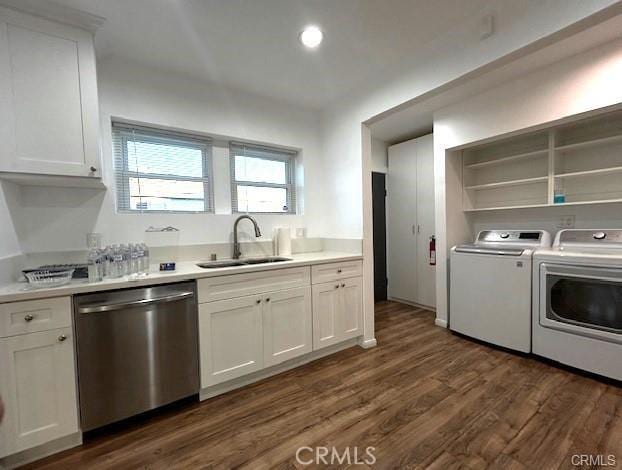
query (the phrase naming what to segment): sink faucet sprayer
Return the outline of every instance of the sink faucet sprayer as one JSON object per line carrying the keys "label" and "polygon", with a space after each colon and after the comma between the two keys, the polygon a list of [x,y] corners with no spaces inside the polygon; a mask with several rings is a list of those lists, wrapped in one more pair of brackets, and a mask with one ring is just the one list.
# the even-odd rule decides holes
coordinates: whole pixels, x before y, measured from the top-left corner
{"label": "sink faucet sprayer", "polygon": [[233,246],[233,259],[239,259],[241,255],[240,244],[238,241],[238,226],[239,222],[243,219],[247,219],[251,221],[254,225],[255,235],[257,238],[261,237],[261,232],[259,227],[255,219],[248,215],[241,215],[235,220],[233,230],[233,235],[234,239]]}

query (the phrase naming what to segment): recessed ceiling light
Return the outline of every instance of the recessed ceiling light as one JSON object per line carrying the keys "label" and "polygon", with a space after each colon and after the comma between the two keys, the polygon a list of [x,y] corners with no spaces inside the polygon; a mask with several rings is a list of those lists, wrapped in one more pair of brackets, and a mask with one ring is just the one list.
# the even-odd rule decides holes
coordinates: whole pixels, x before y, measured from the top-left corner
{"label": "recessed ceiling light", "polygon": [[308,48],[315,48],[319,46],[323,39],[323,34],[321,30],[316,26],[307,26],[299,35],[300,40],[303,45]]}

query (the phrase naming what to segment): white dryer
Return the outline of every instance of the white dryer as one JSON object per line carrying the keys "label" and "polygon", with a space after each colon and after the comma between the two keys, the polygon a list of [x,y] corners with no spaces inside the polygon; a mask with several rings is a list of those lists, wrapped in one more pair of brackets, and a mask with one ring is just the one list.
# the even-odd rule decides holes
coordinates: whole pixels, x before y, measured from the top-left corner
{"label": "white dryer", "polygon": [[474,243],[452,247],[450,258],[450,292],[449,328],[459,333],[497,345],[522,352],[531,352],[532,264],[532,255],[536,248],[551,246],[551,238],[548,232],[541,230],[487,230],[479,232]]}
{"label": "white dryer", "polygon": [[533,268],[533,353],[571,366],[622,381],[622,230],[585,230],[573,229],[559,231],[551,249],[535,251]]}

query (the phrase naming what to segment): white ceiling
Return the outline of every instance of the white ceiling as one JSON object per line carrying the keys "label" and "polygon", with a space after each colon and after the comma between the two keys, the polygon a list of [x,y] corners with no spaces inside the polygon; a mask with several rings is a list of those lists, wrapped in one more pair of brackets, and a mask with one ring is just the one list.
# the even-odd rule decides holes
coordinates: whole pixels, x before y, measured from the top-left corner
{"label": "white ceiling", "polygon": [[[408,63],[418,67],[417,54],[424,45],[440,38],[466,18],[483,16],[496,1],[491,0],[184,0],[53,0],[57,3],[104,17],[106,21],[96,34],[96,47],[99,60],[106,60],[112,57],[192,77],[224,84],[230,87],[315,108],[321,108],[354,91],[379,84],[393,76]],[[325,41],[318,50],[305,50],[298,42],[298,33],[307,24],[318,24],[325,32]]]}
{"label": "white ceiling", "polygon": [[620,39],[622,28],[622,15],[618,15],[579,32],[573,31],[573,34],[564,39],[534,51],[481,75],[476,74],[473,78],[463,80],[459,79],[445,89],[421,99],[417,99],[412,104],[389,111],[381,118],[368,122],[373,137],[391,144],[402,142],[431,132],[434,112],[446,106],[482,92],[540,68],[608,42]]}

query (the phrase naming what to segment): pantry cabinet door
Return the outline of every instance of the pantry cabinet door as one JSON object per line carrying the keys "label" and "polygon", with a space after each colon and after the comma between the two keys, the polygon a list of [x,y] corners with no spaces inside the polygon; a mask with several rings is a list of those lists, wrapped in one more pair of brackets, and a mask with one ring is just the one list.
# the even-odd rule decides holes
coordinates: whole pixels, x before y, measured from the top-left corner
{"label": "pantry cabinet door", "polygon": [[74,347],[72,329],[68,327],[59,329],[4,338],[0,340],[0,393],[5,401],[6,415],[0,429],[0,457],[19,452],[74,433],[78,432]]}
{"label": "pantry cabinet door", "polygon": [[263,367],[262,301],[262,296],[249,296],[234,299],[199,304],[199,337],[201,372],[201,387],[205,388],[220,383],[228,381],[259,370]]}
{"label": "pantry cabinet door", "polygon": [[265,295],[263,299],[264,358],[264,366],[268,367],[299,356],[312,351],[312,326],[311,287],[280,291]]}
{"label": "pantry cabinet door", "polygon": [[98,110],[95,57],[92,35],[87,31],[57,23],[9,9],[0,7],[0,114],[0,171],[69,176],[82,176],[101,177],[98,137]]}
{"label": "pantry cabinet door", "polygon": [[340,284],[340,294],[339,323],[340,327],[339,334],[342,340],[356,337],[363,334],[362,321],[363,312],[362,305],[362,277],[344,279]]}
{"label": "pantry cabinet door", "polygon": [[338,343],[342,340],[340,333],[340,311],[341,307],[339,281],[329,282],[330,283],[317,284],[312,287],[313,291],[313,349],[315,350]]}

